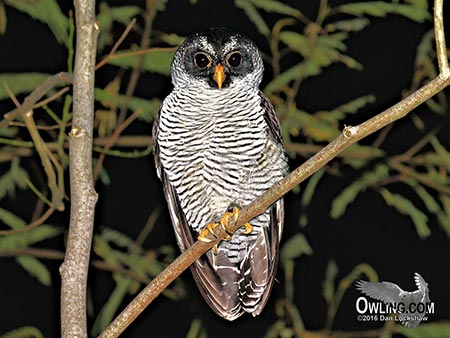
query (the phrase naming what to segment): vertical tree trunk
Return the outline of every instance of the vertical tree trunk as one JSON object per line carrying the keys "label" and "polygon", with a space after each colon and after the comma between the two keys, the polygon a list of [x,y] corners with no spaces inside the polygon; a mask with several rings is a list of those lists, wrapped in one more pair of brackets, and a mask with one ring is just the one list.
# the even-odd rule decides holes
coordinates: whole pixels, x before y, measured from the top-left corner
{"label": "vertical tree trunk", "polygon": [[98,31],[98,27],[95,21],[95,0],[75,0],[76,39],[75,62],[73,81],[73,116],[72,129],[69,134],[70,176],[71,205],[70,224],[65,260],[60,270],[62,279],[61,300],[61,327],[62,337],[87,337],[86,303],[87,277],[92,238],[95,206],[97,199],[97,195],[93,186],[92,161],[93,118],[94,110],[94,83],[96,50]]}

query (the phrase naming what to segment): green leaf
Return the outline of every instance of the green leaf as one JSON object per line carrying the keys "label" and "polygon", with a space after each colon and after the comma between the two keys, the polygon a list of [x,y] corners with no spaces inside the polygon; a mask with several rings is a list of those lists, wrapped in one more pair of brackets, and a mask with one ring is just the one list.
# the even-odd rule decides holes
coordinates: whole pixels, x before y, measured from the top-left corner
{"label": "green leaf", "polygon": [[138,6],[133,6],[129,6],[111,7],[110,9],[110,13],[113,19],[116,21],[125,25],[128,25],[132,18],[136,16],[141,13],[141,8]]}
{"label": "green leaf", "polygon": [[441,226],[448,236],[450,236],[450,197],[446,195],[442,194],[440,194],[440,200],[443,206],[443,212],[438,213],[438,220]]}
{"label": "green leaf", "polygon": [[405,0],[405,2],[410,4],[422,10],[428,11],[428,1],[426,0]]}
{"label": "green leaf", "polygon": [[353,144],[343,152],[345,154],[346,152],[352,154],[352,156],[359,157],[362,159],[371,159],[384,156],[385,152],[381,149],[370,146],[361,145],[357,143]]}
{"label": "green leaf", "polygon": [[441,209],[439,205],[433,196],[422,186],[418,184],[413,184],[413,188],[417,194],[421,199],[424,203],[428,211],[433,214],[437,214]]}
{"label": "green leaf", "polygon": [[423,35],[421,40],[417,47],[416,57],[415,62],[415,66],[423,66],[425,63],[430,61],[430,56],[432,52],[433,54],[434,40],[434,31],[435,30],[431,29]]}
{"label": "green leaf", "polygon": [[306,187],[303,193],[301,201],[301,205],[304,207],[308,205],[310,202],[313,196],[315,190],[320,180],[323,176],[325,172],[325,171],[324,167],[318,171],[310,178]]}
{"label": "green leaf", "polygon": [[165,266],[165,264],[163,264],[154,257],[148,257],[145,259],[143,259],[139,261],[139,266],[136,267],[141,271],[143,271],[147,274],[153,277],[156,276],[162,271]]}
{"label": "green leaf", "polygon": [[450,153],[440,142],[437,137],[431,137],[430,142],[436,153],[441,159],[448,173],[450,173]]}
{"label": "green leaf", "polygon": [[260,14],[251,2],[247,0],[235,0],[235,6],[238,8],[242,9],[247,16],[252,22],[256,27],[259,33],[267,37],[270,35],[270,30],[266,23]]}
{"label": "green leaf", "polygon": [[339,12],[359,16],[365,15],[369,15],[379,17],[384,17],[389,14],[396,14],[404,16],[414,21],[422,23],[426,20],[429,20],[431,17],[427,10],[418,8],[416,6],[400,4],[388,3],[381,1],[371,1],[373,2],[350,3],[342,5],[338,7]]}
{"label": "green leaf", "polygon": [[356,32],[360,31],[366,27],[370,24],[370,20],[366,18],[355,18],[357,19],[343,20],[339,21],[328,24],[324,27],[325,30],[329,32],[341,31],[350,32]]}
{"label": "green leaf", "polygon": [[178,46],[184,41],[186,37],[173,33],[168,34],[166,33],[160,33],[162,34],[158,36],[162,41],[172,46]]}
{"label": "green leaf", "polygon": [[51,276],[49,271],[45,265],[35,258],[30,256],[17,256],[16,260],[30,275],[34,277],[42,284],[46,286],[51,286]]}
{"label": "green leaf", "polygon": [[282,73],[269,82],[263,91],[268,95],[282,89],[289,84],[289,83],[297,78],[305,79],[309,77],[317,75],[321,73],[321,69],[316,63],[308,62],[302,62],[290,68]]}
{"label": "green leaf", "polygon": [[[1,208],[0,209],[0,221],[8,226],[12,229],[15,229],[23,227],[26,225],[26,222],[17,216],[5,209]],[[1,238],[0,236],[0,240],[1,242]]]}
{"label": "green leaf", "polygon": [[[301,199],[301,205],[303,209],[309,204],[314,194],[314,192],[320,180],[325,172],[326,171],[322,168],[311,177],[308,182]],[[308,216],[306,212],[302,212],[299,220],[299,224],[303,227],[307,225],[308,221]]]}
{"label": "green leaf", "polygon": [[106,327],[112,320],[124,298],[127,294],[131,283],[131,280],[121,277],[116,279],[116,286],[112,293],[108,297],[107,301],[103,306],[94,322],[91,333],[94,336],[98,336]]}
{"label": "green leaf", "polygon": [[[4,137],[12,139],[16,138],[17,135],[19,131],[19,128],[15,127],[9,127],[1,129],[0,130],[0,137]],[[1,89],[1,85],[0,83],[0,87]]]}
{"label": "green leaf", "polygon": [[[147,122],[153,121],[161,105],[160,99],[154,98],[150,100],[146,100],[141,98],[136,97],[132,97],[129,102],[129,109],[133,111],[141,111],[141,112],[138,118]],[[116,106],[121,107],[128,101],[125,95],[113,95],[104,90],[105,89],[95,88],[94,94],[97,101],[111,102],[111,104]]]}
{"label": "green leaf", "polygon": [[331,208],[330,215],[333,219],[337,219],[343,216],[348,206],[355,200],[359,193],[365,190],[366,186],[359,181],[355,181],[340,192],[332,202]]}
{"label": "green leaf", "polygon": [[269,94],[281,89],[293,80],[299,78],[303,79],[320,74],[323,68],[327,67],[333,63],[340,62],[350,68],[359,70],[362,69],[362,65],[352,58],[339,52],[347,49],[344,40],[348,38],[348,33],[344,32],[326,35],[320,35],[313,38],[308,38],[304,35],[290,31],[284,31],[280,33],[280,40],[292,50],[303,56],[304,60],[299,64],[292,67],[275,78],[268,84],[265,90]]}
{"label": "green leaf", "polygon": [[416,230],[420,238],[423,239],[429,236],[431,232],[427,224],[429,218],[422,212],[408,199],[402,195],[393,193],[384,188],[381,188],[380,192],[385,201],[388,205],[393,207],[402,214],[409,216],[413,222],[416,228]]}
{"label": "green leaf", "polygon": [[1,335],[0,338],[44,338],[44,336],[41,331],[37,328],[32,326],[25,326],[7,332]]}
{"label": "green leaf", "polygon": [[114,21],[121,23],[125,25],[128,25],[132,18],[138,15],[142,10],[137,6],[131,6],[109,7],[106,2],[101,2],[99,6],[99,13],[97,16],[97,22],[100,28],[100,33],[98,39],[98,50],[101,51],[106,45],[110,45],[114,43],[112,29]]}
{"label": "green leaf", "polygon": [[450,337],[450,322],[443,322],[441,323],[422,323],[417,327],[413,329],[400,325],[395,325],[395,332],[403,334],[406,338],[437,338]]}
{"label": "green leaf", "polygon": [[330,304],[333,300],[335,292],[335,285],[334,285],[336,277],[338,272],[338,268],[335,262],[333,261],[329,261],[327,265],[326,271],[325,274],[325,280],[324,280],[322,285],[323,287],[322,294],[328,304]]}
{"label": "green leaf", "polygon": [[[156,51],[151,51],[145,54],[145,59],[142,68],[143,71],[146,71],[156,73],[167,76],[170,76],[170,67],[175,51],[168,51],[154,50]],[[132,50],[123,50],[117,53],[116,53],[114,58],[109,59],[108,63],[112,65],[125,68],[135,68],[141,55],[127,55],[130,53],[137,52]]]}
{"label": "green leaf", "polygon": [[279,36],[281,41],[289,47],[290,49],[299,53],[305,57],[305,56],[309,55],[310,45],[310,43],[307,38],[303,35],[295,32],[289,31],[282,31]]}
{"label": "green leaf", "polygon": [[330,113],[333,114],[333,118],[339,119],[340,120],[346,117],[347,114],[354,114],[360,110],[362,108],[371,103],[374,103],[376,99],[374,95],[367,95],[352,100],[332,110]]}
{"label": "green leaf", "polygon": [[39,85],[45,81],[51,74],[39,73],[11,73],[5,74],[0,74],[0,100],[8,99],[9,96],[5,88],[4,83],[6,83],[14,94],[17,95],[31,92]]}
{"label": "green leaf", "polygon": [[347,39],[349,35],[348,34],[347,32],[340,32],[338,33],[325,35],[321,35],[319,36],[317,41],[318,45],[332,49],[335,49],[341,51],[346,51],[347,47],[343,41]]}
{"label": "green leaf", "polygon": [[4,175],[0,177],[0,200],[7,195],[13,199],[15,195],[15,191],[16,187],[23,190],[27,187],[26,181],[28,178],[28,173],[19,165],[20,159],[15,157],[11,162],[11,166],[10,170],[5,173]]}
{"label": "green leaf", "polygon": [[339,193],[333,201],[331,207],[330,215],[334,219],[341,217],[345,212],[348,206],[354,201],[358,194],[366,190],[367,186],[375,183],[389,176],[389,168],[384,164],[379,164],[371,171],[364,174],[361,178],[357,180],[352,183]]}
{"label": "green leaf", "polygon": [[281,2],[273,0],[251,0],[254,6],[264,10],[265,11],[269,13],[273,13],[282,14],[288,16],[300,17],[302,15],[301,14],[299,10],[293,7],[287,5]]}
{"label": "green leaf", "polygon": [[359,71],[363,70],[363,66],[359,62],[347,55],[341,54],[339,56],[339,61],[345,65],[347,67],[351,69],[354,69]]}
{"label": "green leaf", "polygon": [[282,248],[280,254],[280,260],[283,265],[287,261],[292,260],[298,258],[303,255],[312,255],[313,251],[308,242],[306,238],[303,234],[296,234],[288,239]]}
{"label": "green leaf", "polygon": [[101,237],[108,242],[110,242],[117,246],[124,248],[128,251],[138,253],[142,253],[142,248],[138,247],[135,242],[135,241],[125,234],[113,229],[108,228],[104,228],[101,234]]}
{"label": "green leaf", "polygon": [[97,21],[100,29],[105,29],[103,28],[110,27],[111,21],[116,21],[125,25],[128,25],[132,18],[136,16],[141,13],[141,8],[137,6],[133,6],[129,5],[128,6],[110,7],[104,7],[102,6],[107,6],[106,2],[100,3],[103,9],[97,17]]}
{"label": "green leaf", "polygon": [[[52,238],[62,233],[64,229],[48,225],[43,224],[27,232],[22,233],[18,233],[0,237],[0,251],[22,249],[26,248],[35,243],[48,239]],[[0,208],[0,219],[6,223],[12,221],[7,219],[8,217],[12,218],[15,225],[18,221],[19,223],[25,225],[25,222],[6,210]]]}
{"label": "green leaf", "polygon": [[207,338],[207,333],[205,329],[202,324],[201,320],[197,318],[195,318],[192,322],[189,330],[186,336],[186,338]]}
{"label": "green leaf", "polygon": [[1,35],[5,34],[7,27],[7,18],[4,3],[2,2],[0,2],[0,35]]}
{"label": "green leaf", "polygon": [[6,0],[5,3],[27,14],[33,18],[38,20],[48,25],[59,43],[65,44],[68,38],[68,18],[62,13],[57,1],[55,0],[22,1],[12,0]]}
{"label": "green leaf", "polygon": [[334,50],[342,51],[346,51],[346,46],[343,41],[348,38],[348,33],[344,32],[326,35],[322,35],[318,36],[314,39],[308,38],[304,35],[290,31],[284,31],[280,33],[280,40],[284,43],[291,49],[299,53],[305,57],[309,57],[313,58],[318,56],[324,60],[323,54],[333,54],[331,57],[327,57],[326,60],[320,61],[319,64],[327,65],[331,63],[328,59],[335,58]]}
{"label": "green leaf", "polygon": [[376,282],[379,280],[378,275],[375,269],[370,265],[366,263],[360,263],[352,269],[350,273],[342,280],[343,283],[347,283],[348,285],[353,284],[353,283],[356,279],[361,278],[361,275],[365,275],[370,282]]}
{"label": "green leaf", "polygon": [[[108,186],[111,184],[111,180],[109,175],[104,166],[102,166],[99,172],[98,177],[102,183],[103,185]],[[93,158],[93,168],[95,168],[98,162],[98,160],[97,158]]]}

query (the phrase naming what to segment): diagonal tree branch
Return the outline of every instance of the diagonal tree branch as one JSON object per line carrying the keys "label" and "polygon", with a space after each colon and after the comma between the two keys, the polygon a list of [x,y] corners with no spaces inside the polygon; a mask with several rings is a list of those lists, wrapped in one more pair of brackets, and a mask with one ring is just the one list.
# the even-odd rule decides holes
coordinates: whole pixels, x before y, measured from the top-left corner
{"label": "diagonal tree branch", "polygon": [[[351,145],[397,120],[405,116],[418,106],[442,90],[450,84],[450,79],[443,26],[443,0],[435,0],[434,15],[436,42],[440,73],[437,77],[398,103],[356,127],[349,126],[345,127],[342,134],[303,164],[247,206],[241,210],[240,216],[234,225],[227,228],[227,232],[233,232],[258,215],[262,213],[276,201],[293,188],[302,182],[326,164]],[[119,336],[128,326],[167,286],[204,253],[228,235],[221,227],[215,227],[215,236],[210,235],[211,242],[207,243],[198,241],[177,258],[142,290],[136,297],[101,334],[100,338]]]}
{"label": "diagonal tree branch", "polygon": [[70,223],[65,259],[60,269],[62,281],[61,294],[61,327],[62,337],[87,337],[86,302],[87,278],[94,220],[94,212],[97,196],[93,186],[92,165],[92,152],[94,101],[94,86],[95,64],[98,31],[98,27],[95,21],[95,0],[75,0],[75,12],[77,39],[75,55],[75,64],[73,80],[73,113],[72,128],[69,134],[70,177],[71,202]]}

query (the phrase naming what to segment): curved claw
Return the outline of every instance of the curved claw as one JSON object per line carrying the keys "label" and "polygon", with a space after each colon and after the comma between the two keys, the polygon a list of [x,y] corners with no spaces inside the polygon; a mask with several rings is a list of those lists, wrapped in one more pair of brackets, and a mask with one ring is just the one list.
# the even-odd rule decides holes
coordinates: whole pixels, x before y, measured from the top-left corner
{"label": "curved claw", "polygon": [[224,239],[227,240],[231,240],[231,236],[233,234],[228,231],[228,230],[230,219],[231,218],[233,218],[233,224],[235,223],[239,216],[239,209],[235,207],[232,212],[226,212],[220,220],[219,223],[224,231],[228,234]]}
{"label": "curved claw", "polygon": [[[214,232],[215,228],[220,225],[227,235],[223,240],[231,240],[232,233],[228,230],[230,221],[232,218],[232,225],[236,222],[239,217],[240,211],[237,207],[234,207],[232,212],[226,212],[222,217],[218,223],[208,223],[205,228],[201,230],[197,238],[200,241],[204,242],[209,243],[213,241],[217,238]],[[249,223],[245,223],[245,231],[243,231],[243,234],[250,234],[253,230],[253,226]],[[213,254],[218,255],[218,244],[215,244],[212,249]],[[212,234],[214,238],[212,240],[209,234]]]}
{"label": "curved claw", "polygon": [[213,241],[216,239],[213,239],[209,238],[209,233],[211,234],[216,238],[214,231],[214,228],[218,226],[218,224],[216,223],[208,223],[205,228],[201,230],[197,238],[200,241],[208,243]]}
{"label": "curved claw", "polygon": [[250,234],[253,230],[253,226],[249,223],[245,223],[244,225],[245,227],[245,231],[243,231],[243,234],[247,234],[246,235]]}

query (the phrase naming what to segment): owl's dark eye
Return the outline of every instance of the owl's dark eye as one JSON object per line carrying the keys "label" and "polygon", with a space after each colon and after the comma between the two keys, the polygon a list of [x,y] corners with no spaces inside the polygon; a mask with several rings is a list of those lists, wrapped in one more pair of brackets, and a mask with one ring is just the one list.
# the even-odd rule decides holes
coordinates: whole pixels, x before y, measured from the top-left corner
{"label": "owl's dark eye", "polygon": [[232,52],[232,53],[228,55],[227,60],[228,65],[232,67],[238,67],[241,63],[242,59],[242,55],[241,53],[236,51],[237,52]]}
{"label": "owl's dark eye", "polygon": [[197,52],[194,56],[194,62],[197,67],[201,68],[205,68],[211,65],[211,61],[210,57],[206,54],[202,52]]}

